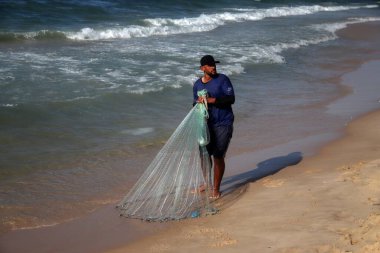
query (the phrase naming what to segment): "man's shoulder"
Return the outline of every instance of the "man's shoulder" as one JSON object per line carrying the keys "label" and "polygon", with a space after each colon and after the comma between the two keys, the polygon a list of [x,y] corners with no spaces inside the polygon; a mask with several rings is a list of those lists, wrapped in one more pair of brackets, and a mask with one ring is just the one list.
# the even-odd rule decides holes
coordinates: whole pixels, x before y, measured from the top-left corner
{"label": "man's shoulder", "polygon": [[228,76],[224,74],[218,73],[218,77],[216,79],[218,83],[227,83],[225,82],[231,83],[231,82]]}
{"label": "man's shoulder", "polygon": [[229,77],[227,75],[220,73],[218,73],[218,75],[217,79],[222,80],[229,80]]}
{"label": "man's shoulder", "polygon": [[194,82],[193,86],[197,86],[197,85],[201,84],[201,78],[199,78]]}

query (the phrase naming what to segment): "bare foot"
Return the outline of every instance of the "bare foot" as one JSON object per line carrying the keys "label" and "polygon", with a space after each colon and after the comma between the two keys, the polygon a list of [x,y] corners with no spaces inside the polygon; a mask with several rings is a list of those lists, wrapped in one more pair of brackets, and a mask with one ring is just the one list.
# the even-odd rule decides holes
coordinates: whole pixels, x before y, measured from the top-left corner
{"label": "bare foot", "polygon": [[206,186],[205,185],[201,185],[198,189],[195,189],[191,190],[191,193],[195,194],[196,193],[201,193],[205,191],[206,190]]}
{"label": "bare foot", "polygon": [[213,199],[217,199],[221,197],[221,192],[217,191],[214,191],[210,197],[208,198]]}
{"label": "bare foot", "polygon": [[203,185],[199,187],[199,192],[204,192],[206,189],[206,187],[207,186]]}

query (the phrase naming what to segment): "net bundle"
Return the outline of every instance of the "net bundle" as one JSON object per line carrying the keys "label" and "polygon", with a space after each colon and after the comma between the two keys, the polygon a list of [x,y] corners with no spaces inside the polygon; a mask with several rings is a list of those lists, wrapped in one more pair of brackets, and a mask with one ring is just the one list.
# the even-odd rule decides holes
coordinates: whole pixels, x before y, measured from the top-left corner
{"label": "net bundle", "polygon": [[[197,103],[187,115],[180,124],[127,195],[123,199],[118,206],[121,210],[121,215],[132,218],[137,218],[145,220],[154,221],[176,220],[191,217],[197,217],[214,211],[209,200],[209,189],[212,184],[212,169],[210,157],[205,146],[209,143],[209,134],[207,124],[207,104]],[[204,92],[197,95],[205,96]]]}

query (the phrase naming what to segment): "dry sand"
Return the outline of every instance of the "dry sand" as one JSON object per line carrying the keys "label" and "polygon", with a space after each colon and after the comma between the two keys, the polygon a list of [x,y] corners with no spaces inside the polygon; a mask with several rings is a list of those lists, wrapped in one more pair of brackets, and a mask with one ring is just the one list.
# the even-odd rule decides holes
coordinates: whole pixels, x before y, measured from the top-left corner
{"label": "dry sand", "polygon": [[242,186],[216,202],[221,211],[218,215],[178,222],[170,229],[157,235],[140,240],[135,243],[108,252],[108,253],[137,252],[248,252],[315,253],[341,253],[345,252],[380,253],[380,110],[352,122],[349,126],[345,137],[323,148],[317,156],[305,159],[297,165],[292,166],[273,175]]}

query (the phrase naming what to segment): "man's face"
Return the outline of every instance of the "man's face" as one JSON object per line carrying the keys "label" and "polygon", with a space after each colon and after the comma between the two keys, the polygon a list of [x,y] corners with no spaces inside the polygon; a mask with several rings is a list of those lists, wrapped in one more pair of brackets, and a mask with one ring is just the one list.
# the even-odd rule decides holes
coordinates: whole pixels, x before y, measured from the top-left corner
{"label": "man's face", "polygon": [[211,77],[215,76],[217,74],[216,67],[215,65],[203,65],[205,66],[201,66],[201,69],[203,72]]}

